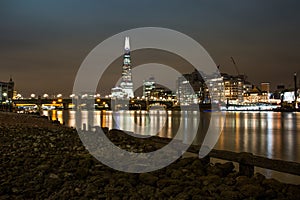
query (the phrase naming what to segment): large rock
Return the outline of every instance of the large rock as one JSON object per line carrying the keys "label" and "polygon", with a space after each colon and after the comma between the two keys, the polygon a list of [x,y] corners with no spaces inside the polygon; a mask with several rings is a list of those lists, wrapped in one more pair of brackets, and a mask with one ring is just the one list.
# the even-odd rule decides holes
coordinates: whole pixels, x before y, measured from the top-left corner
{"label": "large rock", "polygon": [[234,166],[232,162],[227,162],[223,164],[216,164],[216,166],[219,170],[220,168],[221,174],[222,177],[226,177],[228,174],[233,172],[234,168]]}
{"label": "large rock", "polygon": [[221,199],[232,200],[242,199],[241,198],[241,194],[237,191],[231,191],[226,190],[222,191],[220,195]]}
{"label": "large rock", "polygon": [[[203,160],[194,157],[181,159],[167,167],[150,173],[134,174],[120,172],[105,166],[92,157],[83,146],[76,130],[59,125],[54,125],[43,119],[17,115],[13,121],[7,122],[8,116],[2,117],[0,112],[0,151],[1,155],[0,162],[0,199],[300,199],[300,186],[284,184],[272,179],[266,179],[262,174],[256,174],[251,178],[240,176],[234,171],[232,163],[228,163],[212,165],[208,164],[209,159]],[[151,151],[155,148],[163,146],[151,143],[145,139],[137,139],[122,132],[105,130],[110,140],[130,151]],[[97,145],[100,140],[92,141]],[[23,123],[16,124],[16,120]]]}
{"label": "large rock", "polygon": [[139,175],[139,180],[143,183],[147,185],[156,185],[156,183],[158,180],[159,179],[155,176],[149,173],[143,173]]}
{"label": "large rock", "polygon": [[284,187],[285,187],[285,184],[281,183],[278,181],[274,179],[265,179],[261,182],[262,184],[265,188],[270,189],[277,192],[282,192]]}
{"label": "large rock", "polygon": [[166,187],[161,190],[162,194],[165,194],[163,195],[167,198],[174,197],[179,193],[183,191],[183,190],[182,186],[178,185],[171,185],[167,187]]}
{"label": "large rock", "polygon": [[238,188],[240,192],[244,198],[250,198],[248,197],[257,198],[262,197],[264,194],[264,188],[262,188],[262,187],[258,185],[246,184],[247,185],[243,185]]}

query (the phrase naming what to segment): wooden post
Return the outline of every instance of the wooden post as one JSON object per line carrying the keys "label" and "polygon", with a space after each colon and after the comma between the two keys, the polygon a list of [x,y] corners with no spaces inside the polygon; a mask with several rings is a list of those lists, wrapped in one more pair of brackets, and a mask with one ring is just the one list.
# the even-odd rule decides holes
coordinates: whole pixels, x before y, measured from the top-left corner
{"label": "wooden post", "polygon": [[253,160],[253,154],[249,153],[242,152],[244,153],[238,153],[240,154],[239,163],[239,174],[244,176],[251,177],[254,175],[254,165],[250,164],[249,163],[248,165],[249,161]]}
{"label": "wooden post", "polygon": [[63,105],[63,109],[66,110],[68,109],[69,105],[67,102],[64,102]]}
{"label": "wooden post", "polygon": [[206,164],[205,165],[210,163],[210,156],[209,155],[205,156],[205,157],[201,159],[202,164]]}
{"label": "wooden post", "polygon": [[254,175],[254,166],[252,165],[248,165],[240,163],[239,164],[239,174],[244,176],[251,177]]}

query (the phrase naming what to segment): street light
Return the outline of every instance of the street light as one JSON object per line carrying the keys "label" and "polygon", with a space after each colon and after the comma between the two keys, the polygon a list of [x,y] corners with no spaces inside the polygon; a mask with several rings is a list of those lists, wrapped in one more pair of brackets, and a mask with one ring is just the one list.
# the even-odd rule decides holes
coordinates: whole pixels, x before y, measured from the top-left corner
{"label": "street light", "polygon": [[5,91],[3,94],[4,97],[7,97],[7,93]]}
{"label": "street light", "polygon": [[37,96],[35,94],[31,94],[31,98],[35,98]]}
{"label": "street light", "polygon": [[16,95],[17,99],[21,99],[22,97],[22,95],[20,94],[18,94]]}

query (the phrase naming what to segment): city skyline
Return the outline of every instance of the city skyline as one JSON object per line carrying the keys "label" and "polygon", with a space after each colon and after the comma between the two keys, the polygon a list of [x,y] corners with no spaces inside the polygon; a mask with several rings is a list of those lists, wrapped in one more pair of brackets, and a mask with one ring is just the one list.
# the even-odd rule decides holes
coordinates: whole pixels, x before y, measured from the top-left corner
{"label": "city skyline", "polygon": [[[131,28],[149,26],[165,27],[185,33],[193,38],[203,45],[213,58],[216,64],[221,66],[220,71],[235,75],[237,72],[229,57],[234,57],[240,74],[246,74],[249,81],[257,85],[261,82],[270,82],[273,90],[278,84],[283,84],[287,87],[293,87],[293,72],[299,72],[300,59],[298,55],[300,51],[299,27],[300,15],[297,9],[300,5],[298,1],[289,0],[284,2],[280,1],[247,1],[243,2],[229,1],[217,1],[213,2],[193,1],[188,2],[173,1],[172,4],[165,2],[154,2],[138,1],[125,2],[121,1],[103,2],[88,1],[84,3],[77,1],[45,1],[41,3],[37,1],[20,2],[16,1],[4,1],[0,3],[1,10],[0,54],[1,68],[0,81],[8,81],[11,75],[16,84],[15,89],[26,96],[32,93],[44,93],[53,94],[58,93],[71,94],[73,83],[77,70],[87,54],[99,43],[114,34]],[[165,62],[174,67],[180,69],[182,73],[189,73],[191,69],[185,62],[173,56],[159,52],[132,52],[133,62],[132,66],[135,67],[148,61],[150,56],[157,58],[157,62]],[[122,61],[122,54],[111,66],[112,70],[108,71],[107,77],[103,77],[100,90],[107,94],[121,74],[120,65]],[[151,6],[155,11],[155,15],[150,11]]]}

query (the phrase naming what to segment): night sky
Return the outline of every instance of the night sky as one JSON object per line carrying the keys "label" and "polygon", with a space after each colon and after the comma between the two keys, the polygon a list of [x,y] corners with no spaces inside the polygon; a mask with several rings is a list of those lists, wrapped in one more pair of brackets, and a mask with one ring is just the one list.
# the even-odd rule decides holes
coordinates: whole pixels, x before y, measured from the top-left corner
{"label": "night sky", "polygon": [[[72,92],[73,82],[82,61],[93,48],[108,37],[126,30],[139,27],[161,27],[173,29],[188,35],[203,45],[213,58],[216,64],[221,66],[220,71],[236,75],[236,71],[230,59],[232,55],[236,60],[240,73],[247,75],[249,81],[255,84],[262,82],[270,82],[273,89],[279,84],[283,84],[287,87],[293,87],[293,73],[297,71],[300,75],[300,0],[252,0],[238,1],[234,0],[206,1],[197,0],[193,1],[174,0],[168,1],[154,0],[150,1],[140,0],[98,1],[78,0],[25,0],[1,0],[0,5],[0,81],[8,81],[11,74],[16,84],[16,90],[25,96],[31,93],[42,94],[61,94],[68,95]],[[110,78],[117,80],[121,73],[122,59],[118,60],[107,75],[108,79],[104,79],[105,87],[109,87],[114,84],[109,82]],[[147,60],[147,53],[133,53],[132,60],[134,66]],[[189,68],[182,65],[181,69],[183,73],[189,72]],[[104,90],[100,84],[100,92],[109,91],[108,89]],[[175,58],[171,63],[177,64]]]}

